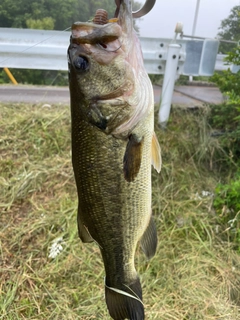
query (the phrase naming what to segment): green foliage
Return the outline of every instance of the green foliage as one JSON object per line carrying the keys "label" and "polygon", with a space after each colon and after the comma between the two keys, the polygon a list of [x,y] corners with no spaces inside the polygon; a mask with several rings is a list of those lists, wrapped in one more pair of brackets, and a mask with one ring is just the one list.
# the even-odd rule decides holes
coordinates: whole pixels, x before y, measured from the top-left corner
{"label": "green foliage", "polygon": [[149,77],[153,85],[159,85],[163,83],[163,75],[159,74],[150,74]]}
{"label": "green foliage", "polygon": [[78,20],[85,21],[89,18],[89,14],[93,14],[91,8],[91,1],[67,0],[69,1],[57,0],[43,0],[39,1],[33,0],[20,0],[16,2],[15,0],[2,0],[0,7],[0,27],[28,28],[27,22],[29,19],[42,21],[43,18],[50,17],[55,22],[54,29],[59,30],[63,30],[70,26],[73,22]]}
{"label": "green foliage", "polygon": [[38,19],[33,19],[31,18],[26,20],[26,22],[27,28],[32,29],[50,30],[53,30],[54,28],[55,20],[53,18],[49,17],[44,17],[46,18]]}
{"label": "green foliage", "polygon": [[7,75],[4,71],[3,68],[0,72],[0,84],[2,84],[10,82],[10,80]]}
{"label": "green foliage", "polygon": [[229,158],[226,158],[226,162],[225,164],[227,171],[229,168],[229,164],[231,167],[231,163],[235,163],[236,165],[240,165],[240,109],[238,105],[227,103],[219,105],[214,105],[210,106],[209,123],[212,128],[213,132],[213,136],[218,137],[218,141],[221,147],[229,156]]}
{"label": "green foliage", "polygon": [[[215,73],[210,79],[211,82],[215,82],[221,91],[227,98],[226,102],[224,104],[211,107],[211,112],[209,121],[211,126],[219,132],[221,133],[219,140],[222,146],[232,157],[234,161],[240,163],[239,158],[240,160],[240,71],[234,74],[229,69],[219,73]],[[226,59],[226,63],[231,63],[240,64],[240,52],[239,48],[238,48],[229,53]]]}
{"label": "green foliage", "polygon": [[225,230],[225,232],[234,245],[235,249],[240,253],[240,169],[233,178],[229,182],[225,184],[219,183],[215,190],[215,197],[213,203],[214,209],[215,207],[216,212],[220,218],[221,223],[221,227]]}
{"label": "green foliage", "polygon": [[[225,233],[235,246],[236,250],[240,252],[240,170],[240,90],[240,71],[233,73],[229,70],[219,73],[215,73],[210,79],[210,81],[215,82],[221,91],[227,98],[226,102],[221,105],[211,107],[211,110],[209,122],[213,129],[217,131],[218,139],[223,149],[229,154],[231,161],[236,164],[235,174],[234,174],[233,178],[228,178],[226,182],[218,184],[215,190],[215,198],[213,204],[216,211],[220,219],[221,225]],[[240,65],[240,48],[238,47],[229,52],[225,62],[231,64]],[[237,19],[239,27],[239,7],[238,10],[238,15]],[[236,26],[233,21],[232,27]]]}
{"label": "green foliage", "polygon": [[[38,29],[43,27],[45,30],[48,25],[50,29],[63,30],[71,26],[74,21],[87,21],[93,17],[97,9],[102,8],[108,11],[109,17],[113,17],[116,8],[115,1],[111,0],[67,0],[69,1],[61,0],[21,0],[17,1],[13,0],[1,0],[0,9],[0,27],[29,28],[36,28]],[[140,3],[136,1],[133,1],[133,9],[139,8]]]}
{"label": "green foliage", "polygon": [[228,52],[228,55],[226,59],[227,62],[232,63],[236,65],[240,65],[240,47],[236,47],[238,48],[234,48],[231,52]]}
{"label": "green foliage", "polygon": [[[220,28],[218,35],[221,39],[233,41],[237,41],[240,40],[240,5],[233,7],[230,14],[226,19],[222,20]],[[236,46],[233,44],[225,43],[221,43],[219,48],[219,52],[226,53],[232,50]]]}
{"label": "green foliage", "polygon": [[18,83],[24,84],[43,85],[48,85],[67,86],[68,84],[68,76],[67,71],[44,70],[43,70],[21,69],[13,69],[12,72],[14,76]]}
{"label": "green foliage", "polygon": [[216,83],[220,90],[224,95],[228,95],[229,92],[233,92],[238,95],[240,95],[240,73],[234,74],[229,70],[224,70],[224,71],[216,73],[209,79],[212,82]]}
{"label": "green foliage", "polygon": [[[19,84],[45,85],[68,86],[68,76],[67,71],[44,70],[20,69],[11,69],[11,72]],[[0,84],[7,83],[11,83],[11,81],[3,70],[0,73]]]}
{"label": "green foliage", "polygon": [[240,213],[240,169],[236,174],[234,178],[234,179],[229,180],[231,181],[227,184],[218,184],[215,190],[216,194],[216,196],[214,200],[214,205],[216,209],[220,215],[223,211],[224,206],[226,211],[228,212],[227,222],[231,219],[235,218],[236,214]]}
{"label": "green foliage", "polygon": [[189,76],[181,75],[180,75],[176,82],[176,85],[187,85],[189,81]]}
{"label": "green foliage", "polygon": [[[215,73],[209,80],[212,82],[216,83],[222,93],[226,96],[228,96],[228,99],[227,104],[231,104],[236,105],[238,108],[240,104],[240,70],[236,73],[232,73],[229,69],[222,72]],[[240,47],[236,48],[232,51],[228,53],[228,55],[225,60],[227,64],[234,64],[240,66]]]}
{"label": "green foliage", "polygon": [[[0,300],[1,320],[37,320],[110,319],[104,300],[104,271],[99,248],[95,243],[89,244],[82,243],[78,236],[76,219],[77,209],[77,193],[72,168],[70,150],[70,113],[69,106],[56,106],[7,104],[0,106],[0,168],[1,176],[0,181],[1,271]],[[232,243],[218,227],[219,223],[212,207],[212,195],[203,196],[201,191],[206,190],[212,193],[218,180],[225,177],[223,172],[205,169],[204,161],[219,162],[217,154],[213,152],[215,139],[209,135],[206,122],[206,109],[192,111],[173,108],[167,131],[161,131],[156,125],[156,132],[162,149],[163,163],[161,174],[152,171],[152,208],[157,227],[159,243],[155,257],[148,262],[138,249],[135,258],[137,270],[141,276],[144,302],[146,307],[146,320],[167,320],[171,319],[188,320],[239,319],[240,292],[240,255],[232,250]],[[55,258],[49,256],[55,242],[63,247]],[[200,153],[205,160],[199,161]]]}

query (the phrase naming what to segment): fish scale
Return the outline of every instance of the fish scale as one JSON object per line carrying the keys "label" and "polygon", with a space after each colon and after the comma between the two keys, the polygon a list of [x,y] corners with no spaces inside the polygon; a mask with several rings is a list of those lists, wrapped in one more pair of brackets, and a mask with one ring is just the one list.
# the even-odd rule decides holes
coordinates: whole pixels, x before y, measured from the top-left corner
{"label": "fish scale", "polygon": [[[79,138],[74,130],[72,140],[72,147],[73,165],[75,173],[75,178],[79,189],[82,211],[89,211],[89,206],[94,208],[91,217],[91,222],[96,228],[96,222],[92,219],[106,216],[111,217],[111,221],[115,220],[127,221],[131,224],[127,230],[123,229],[123,233],[132,232],[135,225],[137,231],[148,222],[143,223],[145,214],[141,220],[132,213],[134,211],[144,212],[149,211],[150,215],[151,199],[151,181],[149,172],[150,168],[149,160],[151,156],[150,144],[151,134],[149,130],[147,142],[147,133],[144,135],[146,140],[142,166],[136,179],[133,183],[129,183],[124,179],[122,169],[122,161],[115,161],[115,159],[123,159],[126,148],[127,140],[119,141],[117,148],[115,138],[101,133],[99,129],[82,121],[78,124]],[[94,238],[102,248],[109,241],[104,233],[104,238]],[[104,224],[99,228],[104,230]],[[137,235],[136,243],[139,239],[139,235]],[[148,166],[143,165],[148,161]],[[91,226],[88,227],[90,232]]]}

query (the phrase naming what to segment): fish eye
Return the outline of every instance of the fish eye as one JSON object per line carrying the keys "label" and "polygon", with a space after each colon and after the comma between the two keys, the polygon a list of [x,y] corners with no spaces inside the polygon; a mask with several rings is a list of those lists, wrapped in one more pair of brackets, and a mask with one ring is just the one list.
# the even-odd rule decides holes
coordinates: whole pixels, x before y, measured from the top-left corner
{"label": "fish eye", "polygon": [[107,44],[103,43],[104,42],[99,42],[99,44],[102,48],[107,49]]}
{"label": "fish eye", "polygon": [[84,56],[77,56],[75,60],[74,59],[74,64],[75,68],[79,71],[87,71],[89,68],[89,63],[88,59]]}

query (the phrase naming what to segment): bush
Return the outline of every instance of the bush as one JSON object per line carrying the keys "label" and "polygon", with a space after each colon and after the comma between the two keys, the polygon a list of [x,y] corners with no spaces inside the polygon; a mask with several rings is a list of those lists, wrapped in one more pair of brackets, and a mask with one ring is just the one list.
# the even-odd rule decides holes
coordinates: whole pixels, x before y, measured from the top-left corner
{"label": "bush", "polygon": [[[68,73],[65,71],[43,70],[21,69],[11,69],[11,71],[16,80],[19,84],[45,85],[64,86],[68,86]],[[1,74],[0,72],[0,83],[10,83],[10,79],[7,76],[3,70]]]}
{"label": "bush", "polygon": [[[211,77],[210,76],[210,81],[216,83],[220,90],[224,95],[228,97],[228,99],[227,103],[234,104],[240,106],[240,70],[236,73],[232,73],[229,69],[222,72],[216,73]],[[238,47],[233,50],[234,51],[229,52],[225,60],[227,65],[228,64],[234,64],[240,66],[240,48]]]}
{"label": "bush", "polygon": [[[220,73],[215,73],[210,79],[211,82],[215,82],[221,91],[227,98],[226,102],[222,105],[217,106],[213,107],[211,111],[211,115],[210,124],[219,131],[222,135],[221,139],[220,139],[224,149],[231,153],[235,160],[239,163],[240,155],[240,70],[234,74],[229,69]],[[240,48],[238,47],[229,53],[226,59],[225,59],[227,63],[232,63],[240,66]]]}
{"label": "bush", "polygon": [[230,241],[234,244],[236,250],[240,252],[240,171],[239,169],[234,178],[230,180],[228,184],[218,184],[215,190],[215,197],[213,205],[219,218],[225,233],[228,237]]}
{"label": "bush", "polygon": [[[215,197],[213,205],[220,219],[223,228],[225,228],[225,233],[235,246],[236,250],[240,252],[240,71],[234,74],[229,69],[220,73],[215,73],[210,79],[211,82],[215,82],[221,91],[227,98],[226,102],[221,105],[211,107],[211,110],[209,122],[213,129],[217,130],[215,134],[219,135],[219,141],[223,149],[229,154],[231,159],[235,165],[235,172],[232,179],[229,173],[230,178],[224,183],[219,183],[215,190]],[[240,49],[236,47],[233,51],[229,53],[225,62],[240,65]]]}
{"label": "bush", "polygon": [[240,106],[236,104],[225,103],[220,105],[214,105],[210,106],[209,120],[208,121],[213,131],[212,135],[218,137],[218,140],[222,148],[230,157],[228,158],[236,164],[240,165]]}

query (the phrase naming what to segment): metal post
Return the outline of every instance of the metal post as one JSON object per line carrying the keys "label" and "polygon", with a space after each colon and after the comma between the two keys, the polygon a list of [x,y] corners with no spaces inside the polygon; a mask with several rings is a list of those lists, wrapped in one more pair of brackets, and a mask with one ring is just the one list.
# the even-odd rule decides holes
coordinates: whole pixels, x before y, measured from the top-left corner
{"label": "metal post", "polygon": [[[192,33],[192,38],[194,38],[196,29],[198,16],[200,3],[200,0],[197,0],[197,2],[196,6],[194,19]],[[190,75],[189,77],[189,81],[192,82],[193,80],[193,76]]]}
{"label": "metal post", "polygon": [[172,43],[169,46],[167,57],[165,72],[164,77],[160,102],[159,119],[159,123],[163,128],[165,127],[169,117],[171,106],[172,97],[174,88],[178,63],[181,46],[177,44]]}
{"label": "metal post", "polygon": [[197,22],[199,10],[200,2],[200,0],[197,0],[197,4],[196,6],[194,20],[192,32],[192,38],[194,38],[196,29]]}
{"label": "metal post", "polygon": [[5,67],[3,68],[5,72],[8,76],[10,80],[11,80],[13,84],[17,85],[18,84],[16,80],[8,68]]}

